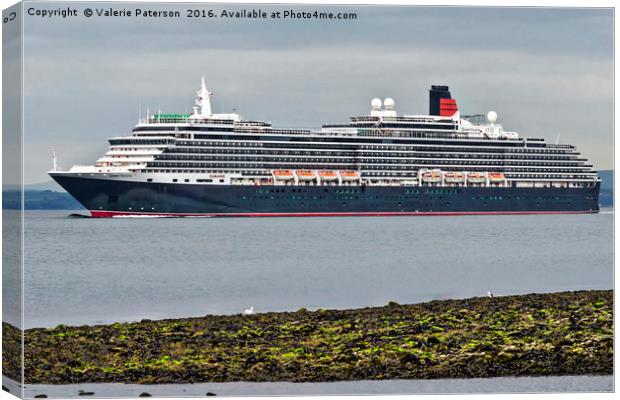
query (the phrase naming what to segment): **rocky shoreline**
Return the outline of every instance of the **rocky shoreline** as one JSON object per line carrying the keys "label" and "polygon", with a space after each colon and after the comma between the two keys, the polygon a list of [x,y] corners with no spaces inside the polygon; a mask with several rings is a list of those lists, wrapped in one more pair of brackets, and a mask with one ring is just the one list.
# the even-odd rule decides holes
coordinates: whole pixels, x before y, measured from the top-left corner
{"label": "rocky shoreline", "polygon": [[[95,382],[156,383],[191,383],[198,382],[263,381],[321,382],[344,380],[446,378],[565,375],[613,375],[613,291],[585,291],[437,301],[412,305],[389,304],[385,306],[350,310],[322,310],[190,318],[90,326],[29,329],[25,331],[25,383],[56,384]],[[20,343],[12,343],[16,328],[3,323],[5,353]],[[16,369],[3,363],[8,373]]]}

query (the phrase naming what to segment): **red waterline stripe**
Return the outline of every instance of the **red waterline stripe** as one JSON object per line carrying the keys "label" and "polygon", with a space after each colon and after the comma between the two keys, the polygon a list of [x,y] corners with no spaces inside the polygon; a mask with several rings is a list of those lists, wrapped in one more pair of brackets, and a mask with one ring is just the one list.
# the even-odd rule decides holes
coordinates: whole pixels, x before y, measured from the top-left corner
{"label": "red waterline stripe", "polygon": [[281,213],[180,213],[159,213],[137,212],[112,211],[96,210],[89,210],[92,217],[101,218],[106,218],[119,216],[184,217],[321,217],[344,216],[451,216],[474,215],[517,215],[540,214],[580,214],[595,213],[598,211],[501,211],[479,212],[323,212]]}

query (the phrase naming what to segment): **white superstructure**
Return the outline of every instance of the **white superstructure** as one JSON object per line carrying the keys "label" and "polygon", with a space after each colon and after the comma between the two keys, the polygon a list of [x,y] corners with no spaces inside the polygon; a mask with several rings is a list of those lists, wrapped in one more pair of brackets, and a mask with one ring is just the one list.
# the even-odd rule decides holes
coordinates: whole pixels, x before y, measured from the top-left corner
{"label": "white superstructure", "polygon": [[197,94],[196,104],[192,114],[149,114],[134,127],[131,135],[111,137],[109,150],[91,166],[75,166],[63,173],[102,179],[115,179],[146,182],[166,182],[182,184],[293,185],[337,185],[466,186],[471,184],[528,187],[548,186],[569,187],[593,185],[597,180],[596,171],[571,145],[553,144],[540,139],[521,138],[516,132],[505,131],[497,121],[497,112],[489,112],[485,123],[474,123],[461,116],[446,87],[441,87],[441,97],[436,115],[398,115],[393,98],[372,99],[369,115],[351,118],[348,124],[328,124],[317,130],[275,129],[268,122],[243,120],[237,113],[212,113],[211,96],[203,78]]}

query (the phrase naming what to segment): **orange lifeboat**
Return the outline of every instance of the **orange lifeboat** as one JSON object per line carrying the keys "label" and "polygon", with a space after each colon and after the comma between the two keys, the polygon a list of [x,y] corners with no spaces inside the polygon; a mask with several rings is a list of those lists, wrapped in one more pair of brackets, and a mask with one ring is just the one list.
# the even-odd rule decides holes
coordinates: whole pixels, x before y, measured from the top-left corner
{"label": "orange lifeboat", "polygon": [[317,171],[319,176],[322,181],[334,181],[338,179],[338,174],[334,171],[325,170],[321,171]]}
{"label": "orange lifeboat", "polygon": [[444,174],[444,178],[446,182],[451,183],[460,183],[464,182],[464,174],[461,172],[447,172],[445,173]]}
{"label": "orange lifeboat", "polygon": [[425,171],[421,173],[421,177],[424,182],[434,183],[441,182],[442,178],[442,174],[440,170],[432,170],[428,171]]}
{"label": "orange lifeboat", "polygon": [[275,170],[274,169],[273,174],[276,180],[284,181],[293,179],[294,178],[293,173],[289,170]]}
{"label": "orange lifeboat", "polygon": [[467,174],[467,178],[468,182],[473,183],[486,183],[486,173],[476,172],[471,172]]}
{"label": "orange lifeboat", "polygon": [[299,180],[304,181],[308,181],[316,179],[316,176],[314,172],[309,170],[297,170],[295,172]]}
{"label": "orange lifeboat", "polygon": [[343,181],[354,181],[359,180],[360,177],[357,171],[353,171],[347,170],[345,171],[340,171],[340,175]]}
{"label": "orange lifeboat", "polygon": [[489,174],[489,181],[492,183],[499,183],[504,181],[505,179],[505,177],[503,173],[491,172]]}

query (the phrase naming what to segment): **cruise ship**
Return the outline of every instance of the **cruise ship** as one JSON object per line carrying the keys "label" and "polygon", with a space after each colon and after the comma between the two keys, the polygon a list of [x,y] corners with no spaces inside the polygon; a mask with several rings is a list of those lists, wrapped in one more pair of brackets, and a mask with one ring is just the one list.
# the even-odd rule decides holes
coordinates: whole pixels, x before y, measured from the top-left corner
{"label": "cruise ship", "polygon": [[91,166],[76,165],[66,172],[54,166],[49,175],[96,217],[137,216],[353,216],[578,213],[597,213],[600,182],[595,169],[572,145],[546,142],[543,138],[527,138],[503,129],[492,110],[486,115],[462,116],[447,86],[431,86],[428,115],[397,114],[394,99],[371,99],[369,114],[350,118],[348,123],[324,125],[316,129],[279,129],[264,121],[246,120],[236,113],[213,113],[211,106],[211,94],[203,78],[192,113],[181,114],[147,113],[129,134],[110,138],[108,151]]}

